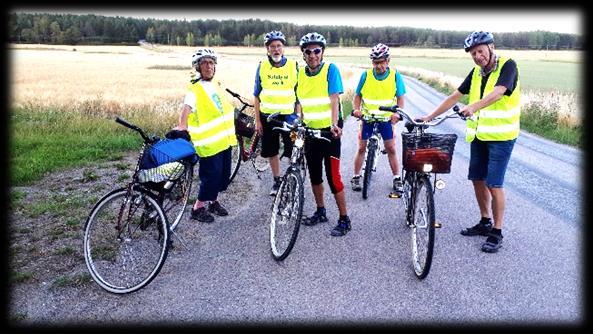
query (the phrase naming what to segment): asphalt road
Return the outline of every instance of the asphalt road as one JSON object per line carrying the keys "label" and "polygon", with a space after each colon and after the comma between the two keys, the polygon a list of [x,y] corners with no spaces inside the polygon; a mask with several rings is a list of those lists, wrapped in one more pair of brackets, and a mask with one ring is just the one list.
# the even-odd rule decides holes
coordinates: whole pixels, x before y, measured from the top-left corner
{"label": "asphalt road", "polygon": [[[434,131],[459,133],[451,174],[438,176],[447,182],[447,187],[436,192],[436,217],[443,227],[436,234],[434,262],[426,280],[418,280],[412,272],[409,230],[403,221],[403,207],[400,201],[387,198],[391,177],[386,157],[382,155],[368,200],[363,200],[360,192],[352,192],[349,186],[356,143],[357,121],[350,119],[345,123],[341,165],[352,229],[345,237],[333,237],[328,233],[337,220],[337,209],[326,183],[326,205],[330,222],[312,227],[302,226],[295,248],[286,260],[279,263],[273,260],[269,252],[268,227],[271,199],[267,194],[271,185],[269,170],[260,181],[251,166],[243,166],[230,192],[241,186],[251,187],[251,194],[231,206],[231,216],[208,225],[189,220],[182,222],[178,229],[189,248],[175,247],[159,275],[148,287],[129,295],[111,295],[93,283],[83,288],[50,289],[43,286],[13,293],[19,307],[12,311],[28,314],[24,324],[103,325],[115,324],[188,326],[199,325],[388,325],[463,325],[482,324],[515,325],[579,325],[584,321],[583,264],[582,159],[582,151],[522,133],[518,140],[508,169],[505,186],[507,199],[503,246],[497,254],[486,254],[479,250],[484,237],[463,237],[458,231],[477,222],[479,214],[467,172],[470,146],[463,140],[463,121],[450,119]],[[432,110],[444,97],[413,78],[407,78],[406,109],[419,116]],[[314,208],[313,197],[307,182],[305,214],[311,214]]]}

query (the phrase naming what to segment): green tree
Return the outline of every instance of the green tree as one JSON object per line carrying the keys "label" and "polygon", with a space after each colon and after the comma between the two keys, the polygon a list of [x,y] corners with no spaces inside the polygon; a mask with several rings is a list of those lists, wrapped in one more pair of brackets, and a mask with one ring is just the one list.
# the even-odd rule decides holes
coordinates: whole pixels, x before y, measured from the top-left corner
{"label": "green tree", "polygon": [[192,32],[188,32],[186,36],[186,45],[191,47],[195,45],[194,42],[194,34]]}

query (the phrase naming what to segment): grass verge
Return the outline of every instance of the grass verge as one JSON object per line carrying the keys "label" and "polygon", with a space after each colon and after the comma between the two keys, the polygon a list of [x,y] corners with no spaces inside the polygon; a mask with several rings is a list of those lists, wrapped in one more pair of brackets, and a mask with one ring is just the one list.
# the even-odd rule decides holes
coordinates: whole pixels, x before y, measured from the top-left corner
{"label": "grass verge", "polygon": [[[558,143],[569,145],[584,149],[582,137],[583,133],[583,126],[572,122],[566,122],[561,114],[559,105],[535,101],[530,101],[522,106],[521,115],[521,129],[540,136]],[[414,77],[432,87],[443,94],[449,95],[458,88],[450,84],[437,79],[421,75],[413,72],[407,73],[401,72],[406,75]],[[468,96],[464,95],[459,102],[464,104],[468,104]]]}

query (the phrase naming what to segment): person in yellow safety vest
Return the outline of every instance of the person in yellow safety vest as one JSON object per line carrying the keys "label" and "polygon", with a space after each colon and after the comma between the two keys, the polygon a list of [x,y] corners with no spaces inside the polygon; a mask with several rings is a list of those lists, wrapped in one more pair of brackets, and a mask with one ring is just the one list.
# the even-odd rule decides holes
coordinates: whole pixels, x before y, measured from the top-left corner
{"label": "person in yellow safety vest", "polygon": [[[380,43],[372,48],[370,55],[373,67],[362,73],[354,98],[353,105],[354,109],[352,115],[359,118],[364,115],[370,115],[385,119],[378,124],[393,176],[390,186],[395,193],[402,193],[403,185],[400,174],[400,165],[396,154],[395,135],[395,125],[399,118],[398,114],[381,111],[377,108],[383,106],[397,104],[400,108],[404,108],[404,102],[405,86],[401,74],[394,67],[390,69],[390,50],[387,45]],[[351,180],[352,190],[357,191],[362,190],[360,183],[362,167],[368,139],[372,136],[373,128],[373,123],[363,120],[360,128],[358,148],[354,162],[354,175]]]}
{"label": "person in yellow safety vest", "polygon": [[323,62],[323,54],[327,43],[325,37],[315,32],[304,34],[299,43],[306,65],[304,70],[299,70],[297,88],[297,113],[301,115],[306,126],[310,128],[331,131],[332,135],[329,142],[315,138],[308,138],[305,142],[305,155],[311,183],[317,209],[313,215],[305,219],[303,224],[309,226],[328,221],[324,201],[324,194],[322,172],[324,164],[327,180],[336,202],[340,216],[337,224],[331,232],[331,236],[344,236],[351,228],[351,221],[347,214],[346,203],[344,189],[340,173],[340,162],[341,140],[343,121],[339,94],[343,93],[342,79],[339,70],[335,64]]}
{"label": "person in yellow safety vest", "polygon": [[219,192],[226,190],[228,185],[231,171],[231,146],[237,145],[234,124],[234,107],[225,99],[225,95],[220,86],[214,79],[217,61],[217,54],[209,48],[200,48],[192,57],[192,65],[200,75],[198,79],[193,81],[189,86],[184,100],[184,104],[177,129],[188,131],[197,153],[200,158],[199,165],[199,172],[200,184],[197,199],[191,211],[191,218],[203,222],[209,223],[214,221],[213,213],[219,216],[227,216],[228,212],[218,201]]}
{"label": "person in yellow safety vest", "polygon": [[464,43],[464,50],[470,53],[476,65],[456,91],[449,96],[430,114],[421,119],[425,121],[430,120],[452,107],[465,94],[469,94],[469,104],[460,111],[468,118],[466,128],[466,141],[471,143],[468,179],[472,181],[481,216],[479,223],[460,232],[465,236],[472,236],[476,235],[487,236],[486,240],[482,245],[481,250],[490,253],[497,252],[502,243],[502,229],[505,206],[505,193],[503,187],[504,177],[513,148],[520,131],[520,86],[518,65],[512,59],[496,55],[494,51],[494,36],[489,32],[477,31],[468,35]]}
{"label": "person in yellow safety vest", "polygon": [[290,122],[295,119],[296,85],[297,81],[298,65],[296,61],[287,59],[284,55],[284,47],[286,43],[286,39],[283,33],[279,31],[271,31],[265,35],[264,41],[267,51],[267,58],[261,61],[256,71],[254,91],[255,129],[262,137],[262,145],[261,156],[269,159],[273,180],[270,196],[275,196],[278,192],[281,181],[279,150],[279,140],[281,135],[284,146],[283,155],[290,158],[292,151],[292,143],[289,133],[273,130],[274,125],[267,122],[267,116],[276,113],[280,113],[277,120]]}

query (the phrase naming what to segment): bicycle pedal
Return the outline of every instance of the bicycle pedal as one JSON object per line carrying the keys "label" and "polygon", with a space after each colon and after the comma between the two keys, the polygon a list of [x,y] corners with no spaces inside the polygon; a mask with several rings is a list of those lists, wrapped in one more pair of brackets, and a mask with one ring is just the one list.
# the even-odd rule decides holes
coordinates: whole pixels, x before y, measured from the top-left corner
{"label": "bicycle pedal", "polygon": [[441,223],[435,221],[434,226],[436,228],[441,228],[442,224],[441,226]]}
{"label": "bicycle pedal", "polygon": [[390,192],[388,195],[388,197],[394,199],[398,199],[402,197],[402,194],[395,192]]}

